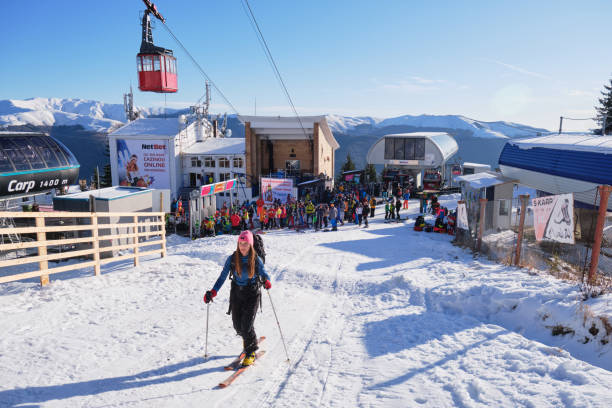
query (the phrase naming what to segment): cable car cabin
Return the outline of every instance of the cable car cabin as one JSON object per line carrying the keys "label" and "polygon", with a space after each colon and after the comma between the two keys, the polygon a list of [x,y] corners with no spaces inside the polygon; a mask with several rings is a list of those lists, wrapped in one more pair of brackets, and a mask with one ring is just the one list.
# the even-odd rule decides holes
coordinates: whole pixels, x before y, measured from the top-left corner
{"label": "cable car cabin", "polygon": [[0,199],[13,198],[47,192],[57,188],[66,187],[77,182],[80,165],[72,153],[60,142],[44,133],[26,132],[0,132]]}
{"label": "cable car cabin", "polygon": [[141,91],[164,93],[175,93],[178,89],[176,62],[176,58],[169,53],[151,54],[153,53],[139,53],[137,56],[137,63],[139,87]]}
{"label": "cable car cabin", "polygon": [[442,176],[440,172],[436,170],[426,170],[424,174],[423,181],[423,186],[424,190],[439,190],[442,185]]}

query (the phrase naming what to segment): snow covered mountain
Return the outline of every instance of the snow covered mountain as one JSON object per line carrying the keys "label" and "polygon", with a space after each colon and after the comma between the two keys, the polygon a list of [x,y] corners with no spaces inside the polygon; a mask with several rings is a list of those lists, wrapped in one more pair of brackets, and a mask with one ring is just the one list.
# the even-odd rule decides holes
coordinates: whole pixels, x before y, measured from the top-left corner
{"label": "snow covered mountain", "polygon": [[[49,98],[31,98],[23,100],[12,99],[0,101],[0,126],[70,126],[81,125],[84,129],[98,132],[106,132],[120,126],[126,121],[123,104],[110,104],[92,100]],[[508,138],[534,136],[538,131],[546,134],[547,130],[509,122],[487,122],[475,120],[459,115],[405,115],[393,118],[351,117],[330,114],[326,116],[330,127],[336,133],[355,135],[371,134],[373,130],[402,127],[436,129],[445,129],[470,132],[472,137],[489,138]],[[177,109],[151,108],[137,107],[144,116],[156,115],[166,113],[171,114],[178,113]]]}
{"label": "snow covered mountain", "polygon": [[[110,104],[92,100],[49,98],[32,98],[23,100],[12,99],[6,100],[0,100],[0,126],[21,126],[25,125],[36,126],[81,126],[86,130],[97,132],[107,132],[121,126],[126,120],[123,104]],[[137,108],[146,116],[164,113],[164,108]],[[169,112],[175,110],[165,110]]]}
{"label": "snow covered mountain", "polygon": [[404,127],[459,130],[471,132],[473,137],[488,138],[500,138],[504,139],[517,137],[534,136],[539,132],[544,133],[550,132],[548,130],[504,121],[486,122],[472,119],[459,115],[420,115],[416,116],[408,115],[384,119],[369,117],[347,117],[336,115],[328,115],[327,120],[332,131],[345,134],[351,134],[356,132],[360,134],[370,133],[372,129],[380,129],[390,127]]}

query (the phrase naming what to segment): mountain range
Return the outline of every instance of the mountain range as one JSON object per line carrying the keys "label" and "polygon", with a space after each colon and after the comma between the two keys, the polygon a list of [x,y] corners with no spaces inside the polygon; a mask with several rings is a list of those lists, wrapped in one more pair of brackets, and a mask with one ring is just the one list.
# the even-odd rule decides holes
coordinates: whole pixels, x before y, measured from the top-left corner
{"label": "mountain range", "polygon": [[[364,167],[367,150],[379,138],[386,134],[425,131],[442,131],[453,135],[458,142],[459,151],[453,162],[469,161],[490,164],[493,168],[497,167],[497,160],[506,140],[513,138],[531,137],[550,132],[545,129],[504,121],[490,122],[481,121],[458,115],[405,115],[391,118],[351,117],[328,114],[327,121],[341,147],[336,152],[336,170],[337,172],[349,153],[358,168]],[[46,131],[63,142],[75,155],[82,164],[80,177],[89,178],[95,167],[104,165],[103,158],[107,133],[123,125],[126,121],[123,104],[110,104],[92,100],[49,98],[33,98],[22,100],[15,99],[0,100],[0,129]],[[142,117],[177,117],[189,109],[173,109],[136,107]],[[244,137],[244,127],[235,115],[229,115],[228,126],[234,137]]]}

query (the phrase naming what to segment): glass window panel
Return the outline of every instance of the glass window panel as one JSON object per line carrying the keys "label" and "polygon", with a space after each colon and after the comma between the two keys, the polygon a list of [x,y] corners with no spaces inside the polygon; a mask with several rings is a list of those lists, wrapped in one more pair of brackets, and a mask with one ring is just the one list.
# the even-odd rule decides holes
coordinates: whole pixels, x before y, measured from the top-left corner
{"label": "glass window panel", "polygon": [[228,168],[230,167],[229,163],[229,159],[225,157],[223,157],[219,159],[219,167],[224,168]]}
{"label": "glass window panel", "polygon": [[243,166],[243,159],[239,157],[233,159],[233,167],[236,168],[242,168]]}
{"label": "glass window panel", "polygon": [[423,138],[416,138],[415,141],[414,156],[415,160],[424,160],[425,158],[425,139]]}
{"label": "glass window panel", "polygon": [[143,71],[152,71],[153,64],[151,56],[144,56],[143,59]]}
{"label": "glass window panel", "polygon": [[59,167],[60,163],[56,155],[42,137],[32,137],[31,140],[32,144],[36,147],[39,153],[41,158],[43,159],[46,164],[48,168]]}
{"label": "glass window panel", "polygon": [[402,138],[396,138],[394,144],[394,158],[397,160],[403,160],[404,158],[404,139]]}
{"label": "glass window panel", "polygon": [[14,144],[20,149],[23,155],[30,164],[32,169],[42,169],[46,168],[46,165],[31,142],[31,137],[21,137],[13,139]]}
{"label": "glass window panel", "polygon": [[205,167],[209,167],[214,168],[215,166],[215,162],[214,158],[210,157],[205,157],[204,161],[205,163]]}
{"label": "glass window panel", "polygon": [[414,160],[415,154],[414,155],[415,143],[415,139],[411,138],[406,138],[408,139],[404,139],[404,159],[407,160]]}
{"label": "glass window panel", "polygon": [[0,143],[4,151],[10,160],[13,164],[16,170],[27,170],[31,169],[30,165],[20,148],[9,140],[8,138],[0,138]]}
{"label": "glass window panel", "polygon": [[137,68],[138,72],[141,72],[143,69],[142,61],[142,57],[141,56],[137,56]]}
{"label": "glass window panel", "polygon": [[[56,145],[58,150],[65,156],[68,165],[76,166],[80,164],[79,163],[74,156],[62,143],[57,140],[53,139],[50,139],[49,142],[50,144],[54,144]],[[58,156],[59,158],[59,153]]]}
{"label": "glass window panel", "polygon": [[161,70],[160,63],[160,56],[153,56],[153,71],[159,71]]}
{"label": "glass window panel", "polygon": [[387,160],[393,160],[394,146],[394,138],[388,138],[390,137],[386,138],[385,139],[385,148],[384,159]]}
{"label": "glass window panel", "polygon": [[14,171],[14,169],[13,165],[8,156],[7,151],[6,153],[3,147],[1,150],[0,148],[0,172],[9,172]]}

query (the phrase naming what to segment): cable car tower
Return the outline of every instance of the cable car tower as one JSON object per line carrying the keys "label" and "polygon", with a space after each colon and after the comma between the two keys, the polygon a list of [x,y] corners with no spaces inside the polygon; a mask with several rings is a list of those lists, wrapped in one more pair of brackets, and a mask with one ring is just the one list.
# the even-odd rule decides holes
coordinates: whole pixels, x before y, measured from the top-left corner
{"label": "cable car tower", "polygon": [[158,11],[155,5],[149,0],[143,0],[147,8],[144,12],[142,20],[142,39],[140,51],[137,55],[137,64],[139,87],[140,91],[163,93],[175,93],[178,89],[176,59],[173,55],[172,50],[159,47],[154,45],[153,40],[151,21],[151,14],[165,24],[165,19]]}

